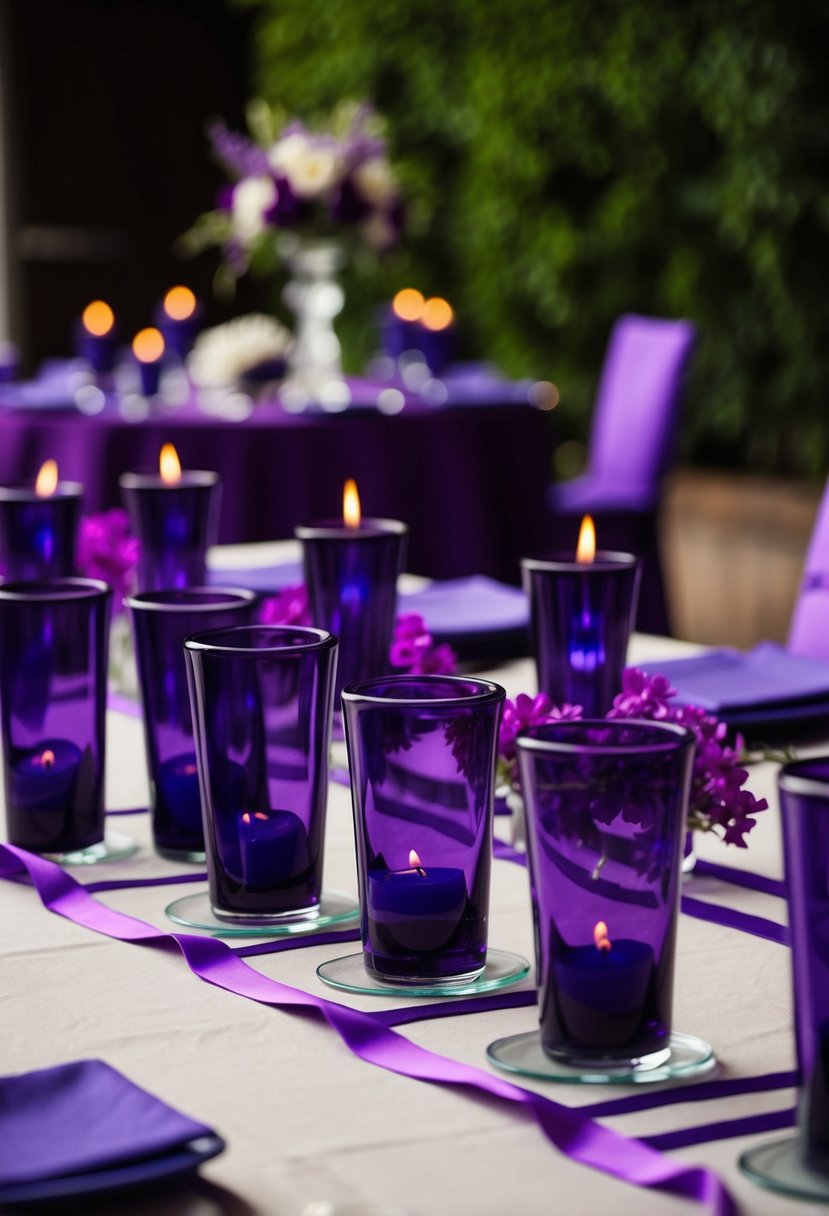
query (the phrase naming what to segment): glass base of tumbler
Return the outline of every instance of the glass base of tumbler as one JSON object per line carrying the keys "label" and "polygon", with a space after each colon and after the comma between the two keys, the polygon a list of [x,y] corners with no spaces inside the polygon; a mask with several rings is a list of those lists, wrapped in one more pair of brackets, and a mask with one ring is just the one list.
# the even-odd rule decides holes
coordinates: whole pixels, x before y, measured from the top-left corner
{"label": "glass base of tumbler", "polygon": [[216,936],[263,936],[274,937],[313,933],[331,926],[345,927],[359,919],[359,905],[351,895],[335,891],[323,891],[318,908],[311,912],[275,918],[251,917],[232,921],[217,917],[211,905],[209,893],[203,892],[178,899],[166,907],[165,914],[173,922],[187,927],[206,930]]}
{"label": "glass base of tumbler", "polygon": [[43,853],[44,858],[66,866],[84,866],[108,863],[127,859],[135,854],[139,847],[136,841],[126,834],[115,831],[106,831],[104,840],[85,848],[65,853]]}
{"label": "glass base of tumbler", "polygon": [[548,1056],[542,1046],[539,1030],[498,1039],[488,1046],[486,1054],[489,1061],[504,1071],[537,1079],[580,1084],[629,1084],[652,1083],[695,1077],[713,1068],[716,1061],[711,1045],[700,1038],[675,1032],[670,1035],[667,1052],[661,1051],[632,1063],[627,1061],[618,1068],[601,1064],[593,1066],[573,1066]]}
{"label": "glass base of tumbler", "polygon": [[469,979],[463,977],[458,981],[382,981],[366,971],[362,952],[326,961],[317,968],[317,974],[326,984],[339,990],[362,994],[406,997],[417,996],[439,996],[452,997],[481,994],[517,983],[529,974],[530,964],[522,956],[509,952],[489,949],[486,964],[479,976]]}
{"label": "glass base of tumbler", "polygon": [[179,850],[163,847],[155,844],[155,851],[158,855],[166,859],[185,864],[204,865],[206,859],[206,855],[204,851],[194,850]]}
{"label": "glass base of tumbler", "polygon": [[801,1139],[797,1136],[790,1136],[745,1152],[739,1159],[739,1167],[744,1174],[763,1187],[794,1198],[829,1203],[829,1175],[821,1174],[806,1164],[801,1154]]}

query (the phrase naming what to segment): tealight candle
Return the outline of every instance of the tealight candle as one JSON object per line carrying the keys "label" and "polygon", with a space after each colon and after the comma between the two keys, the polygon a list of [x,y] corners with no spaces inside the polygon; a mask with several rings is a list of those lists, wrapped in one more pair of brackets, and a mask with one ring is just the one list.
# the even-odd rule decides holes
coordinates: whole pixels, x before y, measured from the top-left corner
{"label": "tealight candle", "polygon": [[76,482],[60,482],[57,462],[48,459],[42,465],[34,484],[24,487],[0,487],[0,579],[25,581],[58,577],[71,574],[74,566],[76,541],[83,486]]}
{"label": "tealight candle", "polygon": [[467,911],[468,897],[463,869],[452,867],[434,867],[424,868],[416,851],[410,850],[408,868],[388,871],[376,870],[368,875],[367,898],[368,932],[381,947],[392,952],[401,950],[422,955],[443,949],[447,946]]}
{"label": "tealight candle", "polygon": [[181,589],[204,584],[206,574],[206,549],[216,541],[221,487],[218,473],[206,471],[183,471],[175,447],[166,443],[161,450],[158,474],[130,472],[122,475],[119,482],[123,499],[131,518],[133,529],[142,543],[138,570],[139,590]]}
{"label": "tealight candle", "polygon": [[344,486],[342,522],[334,520],[298,527],[294,534],[302,541],[305,578],[314,625],[331,631],[339,639],[339,656],[335,694],[335,707],[339,707],[341,688],[354,680],[383,673],[388,667],[388,655],[396,609],[397,580],[403,569],[408,528],[400,521],[374,518],[363,519],[356,484],[349,480]]}
{"label": "tealight candle", "polygon": [[158,393],[163,354],[165,349],[165,341],[160,329],[149,327],[139,331],[135,336],[132,343],[132,349],[138,370],[141,394],[145,397],[152,397]]}
{"label": "tealight candle", "polygon": [[250,892],[265,892],[278,897],[279,888],[286,883],[295,883],[307,871],[309,864],[308,838],[302,820],[292,812],[281,810],[241,812],[238,818],[241,881]]}
{"label": "tealight candle", "polygon": [[115,356],[117,334],[115,316],[111,307],[104,300],[94,300],[84,308],[80,321],[76,327],[76,350],[79,357],[85,359],[94,373],[109,373],[112,369]]}
{"label": "tealight candle", "polygon": [[575,561],[559,554],[550,559],[522,559],[524,584],[530,596],[533,648],[536,661],[539,691],[547,692],[555,704],[581,704],[587,716],[602,716],[610,709],[615,695],[619,692],[638,599],[641,562],[632,554],[597,552],[593,519],[587,515],[582,522]]}
{"label": "tealight candle", "polygon": [[156,322],[163,336],[167,349],[177,355],[181,362],[185,360],[194,343],[200,328],[202,310],[196,297],[190,288],[178,284],[167,291],[155,315]]}
{"label": "tealight candle", "polygon": [[451,361],[454,348],[454,313],[447,301],[439,297],[433,297],[425,300],[420,320],[421,326],[420,347],[427,365],[434,376],[440,376]]}

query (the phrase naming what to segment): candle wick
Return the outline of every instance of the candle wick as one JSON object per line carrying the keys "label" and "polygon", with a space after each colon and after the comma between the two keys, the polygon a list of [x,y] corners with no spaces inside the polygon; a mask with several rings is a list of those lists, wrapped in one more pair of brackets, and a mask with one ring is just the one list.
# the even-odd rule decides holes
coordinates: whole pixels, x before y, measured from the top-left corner
{"label": "candle wick", "polygon": [[419,866],[415,867],[416,873],[422,878],[426,878],[427,876],[425,869]]}

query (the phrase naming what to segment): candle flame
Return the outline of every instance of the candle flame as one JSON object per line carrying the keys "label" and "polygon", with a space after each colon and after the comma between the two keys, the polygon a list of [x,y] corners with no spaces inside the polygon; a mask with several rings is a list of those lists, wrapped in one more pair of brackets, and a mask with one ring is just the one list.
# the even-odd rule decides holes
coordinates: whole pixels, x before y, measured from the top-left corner
{"label": "candle flame", "polygon": [[343,519],[346,527],[355,529],[359,528],[361,521],[361,507],[359,495],[356,483],[353,479],[348,479],[345,484],[343,494]]}
{"label": "candle flame", "polygon": [[590,515],[585,515],[581,522],[576,551],[576,561],[580,564],[590,564],[594,562],[596,550],[596,538],[594,522]]}
{"label": "candle flame", "polygon": [[177,285],[168,290],[164,298],[163,307],[166,314],[171,320],[182,321],[189,319],[193,314],[196,308],[196,296],[187,286]]}
{"label": "candle flame", "polygon": [[55,763],[55,753],[50,749],[45,749],[40,758],[40,762],[43,768],[51,769]]}
{"label": "candle flame", "polygon": [[165,347],[164,339],[160,331],[152,326],[139,331],[135,336],[132,343],[133,354],[140,363],[155,363],[162,357]]}
{"label": "candle flame", "polygon": [[423,294],[416,289],[406,288],[397,292],[392,301],[392,308],[397,317],[405,321],[414,322],[419,320],[423,312],[425,301]]}
{"label": "candle flame", "polygon": [[47,459],[42,465],[38,473],[35,484],[35,492],[37,497],[44,498],[53,496],[58,484],[58,469],[57,462],[53,459]]}
{"label": "candle flame", "polygon": [[415,870],[420,877],[425,878],[426,876],[426,871],[423,867],[418,853],[412,849],[409,854],[409,864],[411,868]]}
{"label": "candle flame", "polygon": [[101,300],[95,300],[86,306],[82,314],[82,323],[89,334],[96,337],[104,337],[113,329],[115,319],[113,311],[107,303]]}
{"label": "candle flame", "polygon": [[161,449],[159,461],[160,474],[163,482],[168,485],[177,484],[181,479],[181,464],[175,446],[171,443],[165,443]]}
{"label": "candle flame", "polygon": [[612,948],[612,943],[608,935],[608,929],[607,924],[603,921],[598,921],[593,930],[594,941],[597,949],[603,952],[609,952]]}
{"label": "candle flame", "polygon": [[422,312],[421,321],[425,328],[432,331],[441,331],[446,329],[452,324],[454,317],[453,310],[446,300],[438,297],[434,297],[425,301]]}
{"label": "candle flame", "polygon": [[267,821],[269,817],[265,812],[257,811],[252,814],[248,812],[244,812],[241,817],[243,823],[250,825],[254,820]]}

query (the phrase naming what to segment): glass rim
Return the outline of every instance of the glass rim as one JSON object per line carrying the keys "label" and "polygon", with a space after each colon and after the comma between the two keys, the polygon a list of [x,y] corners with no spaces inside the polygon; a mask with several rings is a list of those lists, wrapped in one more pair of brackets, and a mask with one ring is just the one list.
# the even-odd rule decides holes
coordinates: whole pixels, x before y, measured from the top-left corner
{"label": "glass rim", "polygon": [[579,573],[592,569],[629,569],[641,566],[642,560],[639,556],[622,551],[597,550],[593,562],[577,562],[574,554],[569,558],[563,553],[554,555],[548,558],[540,557],[526,557],[521,559],[521,568],[528,572],[545,572],[556,573],[560,572]]}
{"label": "glass rim", "polygon": [[[453,675],[441,675],[436,673],[419,675],[394,674],[372,677],[352,683],[341,690],[342,701],[354,704],[368,704],[390,707],[435,707],[446,708],[499,703],[506,698],[506,690],[497,683],[477,677],[469,677]],[[453,696],[417,697],[391,697],[371,694],[370,689],[380,686],[412,684],[419,681],[424,684],[477,685],[476,690],[466,695],[460,692]]]}
{"label": "glass rim", "polygon": [[[123,598],[123,605],[134,611],[156,611],[173,613],[184,612],[198,613],[211,611],[218,608],[231,608],[238,604],[239,606],[248,605],[257,599],[258,593],[248,589],[222,586],[194,586],[180,589],[161,589],[153,591],[139,592]],[[201,593],[212,598],[200,602],[186,603],[164,598],[191,594]],[[236,597],[219,602],[218,596]]]}
{"label": "glass rim", "polygon": [[[339,643],[335,635],[326,630],[311,626],[252,624],[210,630],[193,634],[184,639],[184,649],[191,653],[223,655],[253,659],[280,656],[299,655],[333,649]],[[308,638],[307,642],[299,645],[279,644],[259,647],[214,643],[211,638],[226,638],[232,635],[272,634],[280,632],[298,634]]]}
{"label": "glass rim", "polygon": [[409,528],[405,522],[383,517],[362,517],[359,527],[351,527],[335,518],[321,520],[317,523],[297,525],[294,529],[294,538],[301,540],[355,539],[365,541],[385,536],[408,536]]}
{"label": "glass rim", "polygon": [[[778,784],[780,789],[786,793],[801,795],[829,798],[829,755],[821,755],[789,762],[781,767],[778,774]],[[827,775],[825,779],[814,776],[804,775],[803,770],[821,763],[826,766]]]}
{"label": "glass rim", "polygon": [[60,479],[53,493],[46,495],[38,495],[33,485],[9,485],[0,487],[0,502],[42,503],[47,504],[51,501],[57,500],[62,501],[75,499],[83,496],[85,488],[81,482]]}
{"label": "glass rim", "polygon": [[125,490],[157,489],[172,490],[170,491],[210,487],[220,483],[220,474],[216,471],[182,468],[180,479],[172,482],[165,481],[158,470],[134,471],[122,473],[119,477],[119,486]]}
{"label": "glass rim", "polygon": [[[595,755],[619,755],[630,754],[641,755],[675,751],[680,748],[695,745],[695,734],[689,729],[679,724],[649,719],[627,718],[610,719],[601,718],[563,719],[526,727],[516,735],[516,747],[527,753],[551,753],[572,755],[579,751]],[[644,728],[664,737],[664,742],[613,744],[609,743],[571,742],[543,738],[530,733],[547,729],[571,731],[587,728],[618,730],[630,726]]]}
{"label": "glass rim", "polygon": [[11,602],[68,602],[104,598],[112,594],[112,587],[106,581],[76,576],[67,576],[40,580],[21,580],[0,584],[0,600]]}

